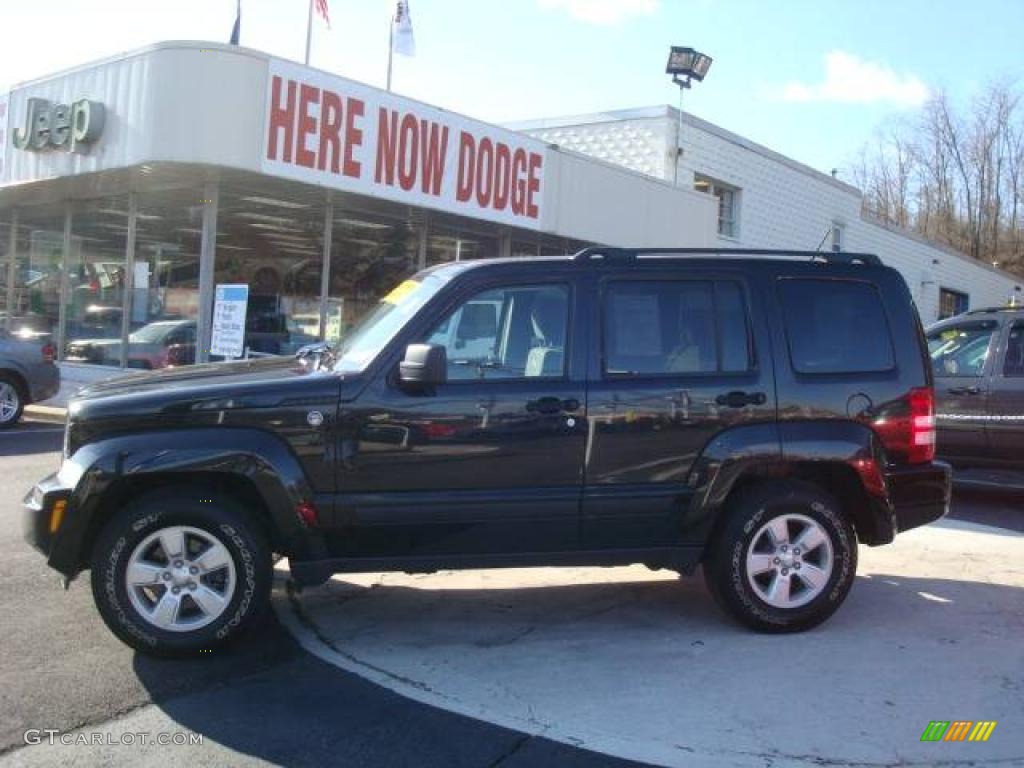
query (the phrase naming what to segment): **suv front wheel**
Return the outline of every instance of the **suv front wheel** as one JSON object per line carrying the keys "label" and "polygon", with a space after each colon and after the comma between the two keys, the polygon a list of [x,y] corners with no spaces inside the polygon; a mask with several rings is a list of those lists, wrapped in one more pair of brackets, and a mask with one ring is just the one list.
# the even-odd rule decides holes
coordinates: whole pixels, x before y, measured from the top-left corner
{"label": "suv front wheel", "polygon": [[808,629],[824,621],[835,612],[848,594],[856,574],[857,542],[853,528],[833,497],[812,484],[798,481],[782,481],[763,484],[743,491],[729,503],[723,525],[709,545],[704,562],[705,580],[713,597],[722,608],[747,625],[765,632],[790,632]]}
{"label": "suv front wheel", "polygon": [[270,554],[262,533],[233,501],[200,488],[148,495],[125,506],[104,528],[93,551],[92,588],[95,602],[106,624],[122,641],[139,650],[158,655],[187,655],[221,647],[255,622],[268,603],[272,574]]}

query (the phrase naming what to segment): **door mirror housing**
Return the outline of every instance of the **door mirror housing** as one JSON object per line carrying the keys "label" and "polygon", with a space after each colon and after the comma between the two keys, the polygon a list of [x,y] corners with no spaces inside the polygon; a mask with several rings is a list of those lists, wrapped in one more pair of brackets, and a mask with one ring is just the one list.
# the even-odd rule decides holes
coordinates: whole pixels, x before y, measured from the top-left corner
{"label": "door mirror housing", "polygon": [[418,390],[428,389],[443,384],[447,381],[447,355],[445,346],[433,344],[410,344],[407,348],[399,369],[399,379],[403,386]]}

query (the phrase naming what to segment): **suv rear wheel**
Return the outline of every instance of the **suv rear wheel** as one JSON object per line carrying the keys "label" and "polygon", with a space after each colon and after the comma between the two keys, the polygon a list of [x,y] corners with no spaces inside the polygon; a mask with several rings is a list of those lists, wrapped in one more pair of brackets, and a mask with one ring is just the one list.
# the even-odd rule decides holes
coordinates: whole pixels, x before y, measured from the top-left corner
{"label": "suv rear wheel", "polygon": [[835,612],[850,590],[856,573],[857,544],[853,528],[833,497],[812,484],[795,481],[784,481],[763,484],[742,492],[730,502],[724,524],[708,548],[704,564],[705,579],[711,593],[721,607],[748,626],[767,632],[792,632],[810,628],[822,622]]}
{"label": "suv rear wheel", "polygon": [[158,655],[186,655],[221,647],[254,623],[268,604],[272,572],[271,557],[261,532],[232,500],[199,489],[151,494],[129,504],[110,521],[99,536],[92,557],[92,586],[95,602],[106,624],[122,641],[139,650]]}

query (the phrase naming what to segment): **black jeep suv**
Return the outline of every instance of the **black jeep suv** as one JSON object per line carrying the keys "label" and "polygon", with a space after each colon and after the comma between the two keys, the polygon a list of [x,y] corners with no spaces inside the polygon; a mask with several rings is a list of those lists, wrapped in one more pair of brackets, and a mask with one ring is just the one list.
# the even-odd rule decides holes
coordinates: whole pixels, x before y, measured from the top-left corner
{"label": "black jeep suv", "polygon": [[427,269],[396,287],[336,349],[310,349],[295,359],[217,364],[128,377],[82,390],[70,405],[62,467],[26,498],[28,538],[66,579],[91,568],[95,602],[108,625],[123,641],[146,652],[172,654],[216,647],[250,625],[268,602],[274,553],[286,555],[298,585],[316,585],[339,572],[633,563],[688,572],[701,563],[710,590],[723,609],[757,630],[792,631],[815,626],[835,611],[854,582],[858,543],[885,545],[896,533],[940,518],[949,507],[949,468],[935,462],[932,374],[917,313],[902,277],[870,255],[719,251],[587,249],[573,258],[460,262]]}

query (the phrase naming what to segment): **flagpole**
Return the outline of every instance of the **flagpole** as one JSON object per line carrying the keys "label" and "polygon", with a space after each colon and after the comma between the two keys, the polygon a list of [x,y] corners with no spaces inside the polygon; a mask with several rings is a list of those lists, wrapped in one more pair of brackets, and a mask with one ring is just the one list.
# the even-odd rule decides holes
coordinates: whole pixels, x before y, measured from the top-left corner
{"label": "flagpole", "polygon": [[305,56],[305,65],[309,67],[310,59],[313,17],[313,6],[314,0],[309,0],[306,41]]}
{"label": "flagpole", "polygon": [[391,92],[393,55],[394,41],[393,37],[394,33],[394,22],[393,19],[389,22],[389,33],[388,56],[387,72],[386,91]]}

